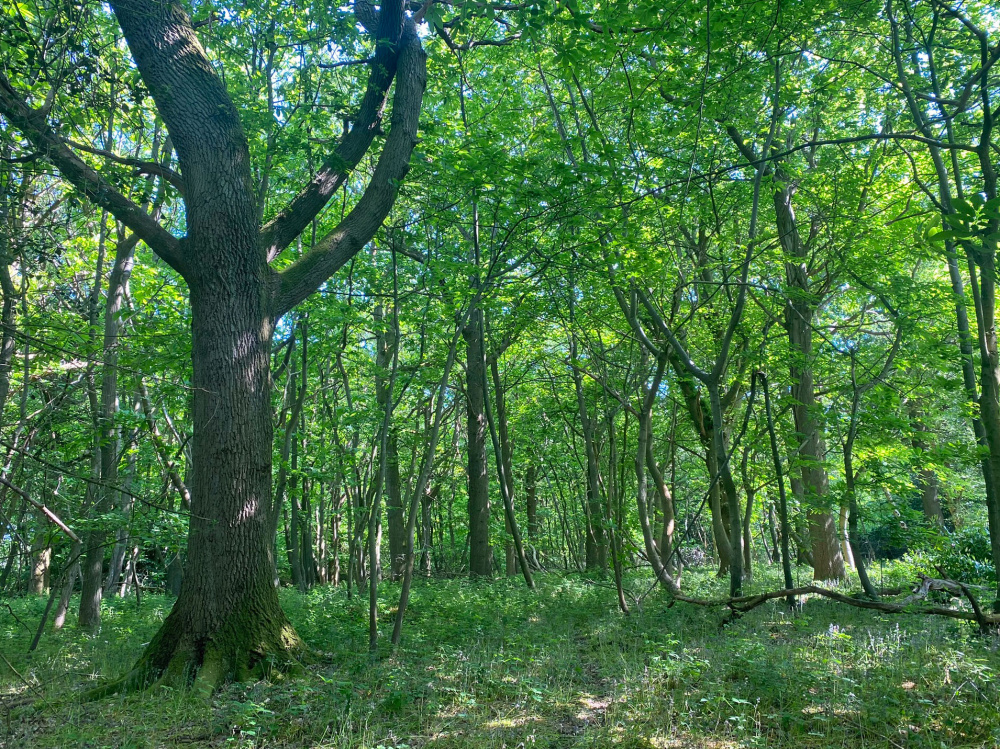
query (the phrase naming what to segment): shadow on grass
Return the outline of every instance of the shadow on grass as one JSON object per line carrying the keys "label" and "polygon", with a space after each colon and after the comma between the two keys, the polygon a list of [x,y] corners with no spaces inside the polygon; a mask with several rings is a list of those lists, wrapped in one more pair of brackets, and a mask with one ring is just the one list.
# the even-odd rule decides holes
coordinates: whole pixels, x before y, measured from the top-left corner
{"label": "shadow on grass", "polygon": [[[31,636],[9,616],[0,616],[0,647],[7,659],[55,705],[10,707],[27,698],[25,686],[3,668],[0,682],[3,710],[0,747],[84,746],[388,747],[893,747],[990,746],[1000,741],[1000,698],[994,676],[1000,662],[996,640],[980,637],[962,623],[913,617],[890,618],[815,600],[793,613],[774,602],[720,629],[721,613],[670,603],[662,592],[654,590],[628,618],[618,613],[612,588],[581,576],[543,575],[534,594],[517,581],[417,580],[400,649],[393,653],[386,642],[375,657],[367,653],[367,600],[328,587],[302,594],[282,590],[282,603],[302,637],[323,656],[303,676],[285,681],[230,685],[208,704],[166,689],[84,706],[67,699],[93,683],[95,676],[113,677],[129,668],[169,608],[169,599],[148,597],[138,611],[133,601],[110,603],[100,635],[88,636],[72,628],[44,636],[41,649],[29,660],[23,653]],[[720,594],[722,584],[707,571],[687,574],[685,588],[705,595]],[[398,587],[383,584],[380,617],[384,637],[390,632]],[[26,599],[11,602],[20,619],[37,622],[38,601]],[[637,597],[649,588],[648,577],[638,575],[628,581]],[[775,585],[766,570],[757,589]]]}

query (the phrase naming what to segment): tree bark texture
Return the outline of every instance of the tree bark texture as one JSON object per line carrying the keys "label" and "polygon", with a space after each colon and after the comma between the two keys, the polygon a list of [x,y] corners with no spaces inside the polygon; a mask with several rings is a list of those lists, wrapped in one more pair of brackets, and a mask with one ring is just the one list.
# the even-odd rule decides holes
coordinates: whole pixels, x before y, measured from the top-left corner
{"label": "tree bark texture", "polygon": [[475,308],[462,332],[467,346],[466,381],[468,513],[469,521],[469,567],[471,576],[491,576],[493,561],[490,540],[490,508],[488,466],[486,451],[485,370],[485,360],[481,309]]}

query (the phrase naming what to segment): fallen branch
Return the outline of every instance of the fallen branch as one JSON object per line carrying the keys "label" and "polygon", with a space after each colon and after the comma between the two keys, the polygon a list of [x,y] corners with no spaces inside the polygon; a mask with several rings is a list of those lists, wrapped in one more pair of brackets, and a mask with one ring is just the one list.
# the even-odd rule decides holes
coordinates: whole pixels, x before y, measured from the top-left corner
{"label": "fallen branch", "polygon": [[[920,614],[941,616],[954,619],[975,622],[983,631],[1000,624],[1000,614],[985,614],[967,586],[954,581],[937,579],[921,576],[921,582],[907,598],[897,602],[875,601],[854,597],[815,585],[808,585],[790,589],[783,589],[752,595],[721,599],[700,599],[677,595],[672,598],[671,606],[678,601],[704,607],[727,607],[737,615],[746,613],[768,601],[789,596],[804,596],[812,594],[828,598],[850,606],[893,614]],[[939,606],[917,605],[917,601],[924,600],[931,590],[944,591],[967,598],[972,606],[972,612]]]}

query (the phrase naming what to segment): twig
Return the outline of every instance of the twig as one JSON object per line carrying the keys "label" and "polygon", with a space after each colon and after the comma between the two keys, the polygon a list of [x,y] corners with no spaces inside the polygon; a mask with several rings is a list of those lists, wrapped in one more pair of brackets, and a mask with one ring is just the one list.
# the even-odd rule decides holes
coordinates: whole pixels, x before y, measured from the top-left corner
{"label": "twig", "polygon": [[18,678],[26,686],[32,691],[36,693],[37,695],[42,696],[35,686],[30,683],[24,676],[19,673],[5,656],[0,651],[0,657],[6,665]]}
{"label": "twig", "polygon": [[32,631],[30,627],[21,620],[14,612],[12,608],[9,603],[5,602],[4,601],[3,605],[8,610],[15,621],[30,632]]}

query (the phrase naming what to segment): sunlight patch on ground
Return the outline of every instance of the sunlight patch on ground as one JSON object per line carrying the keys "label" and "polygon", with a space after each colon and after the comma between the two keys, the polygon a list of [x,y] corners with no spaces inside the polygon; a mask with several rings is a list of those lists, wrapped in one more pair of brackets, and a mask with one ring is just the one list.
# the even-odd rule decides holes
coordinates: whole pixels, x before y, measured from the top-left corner
{"label": "sunlight patch on ground", "polygon": [[522,715],[518,716],[500,717],[482,723],[484,727],[490,729],[507,729],[520,728],[530,724],[537,724],[543,722],[543,718],[536,715]]}

